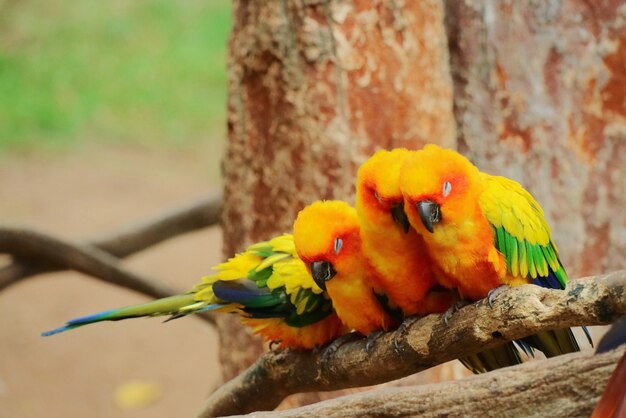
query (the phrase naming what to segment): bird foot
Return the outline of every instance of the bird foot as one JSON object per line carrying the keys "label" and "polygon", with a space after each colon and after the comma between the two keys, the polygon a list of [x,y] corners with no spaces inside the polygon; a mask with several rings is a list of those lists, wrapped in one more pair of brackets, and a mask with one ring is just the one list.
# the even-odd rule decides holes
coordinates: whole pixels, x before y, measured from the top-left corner
{"label": "bird foot", "polygon": [[366,338],[365,350],[368,355],[371,354],[371,351],[376,340],[383,334],[383,333],[382,329],[378,331],[374,331],[368,334]]}
{"label": "bird foot", "polygon": [[498,287],[493,289],[492,289],[488,292],[487,299],[488,304],[490,308],[493,308],[493,303],[495,298],[498,294],[504,290],[509,288],[509,286],[507,285],[502,285]]}
{"label": "bird foot", "polygon": [[469,305],[471,302],[461,300],[456,302],[443,314],[443,320],[446,326],[448,325],[449,320],[452,315],[458,311],[463,307]]}
{"label": "bird foot", "polygon": [[268,347],[269,351],[275,351],[280,346],[281,342],[280,340],[273,340],[269,342]]}
{"label": "bird foot", "polygon": [[409,327],[414,323],[420,319],[420,317],[410,317],[405,320],[401,324],[396,331],[393,338],[393,345],[394,351],[398,354],[402,353],[400,340],[405,340],[408,332]]}
{"label": "bird foot", "polygon": [[350,332],[339,337],[330,343],[322,352],[320,356],[320,368],[324,369],[329,361],[337,351],[339,347],[349,342],[362,338],[361,334],[357,332]]}

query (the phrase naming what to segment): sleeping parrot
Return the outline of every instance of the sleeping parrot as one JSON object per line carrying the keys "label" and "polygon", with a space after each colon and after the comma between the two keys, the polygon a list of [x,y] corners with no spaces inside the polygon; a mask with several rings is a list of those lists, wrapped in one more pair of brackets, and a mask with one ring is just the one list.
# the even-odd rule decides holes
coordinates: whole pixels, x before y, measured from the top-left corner
{"label": "sleeping parrot", "polygon": [[[360,221],[363,252],[377,273],[374,277],[376,285],[375,289],[377,296],[390,312],[397,312],[400,320],[409,316],[444,312],[455,302],[456,294],[438,285],[439,275],[434,270],[424,240],[410,225],[404,210],[404,201],[400,185],[400,174],[403,163],[415,153],[401,147],[390,151],[380,150],[362,164],[358,171],[356,189],[356,208]],[[475,373],[483,372],[520,363],[522,359],[518,351],[513,343],[507,343],[499,347],[460,359],[463,364]]]}
{"label": "sleeping parrot", "polygon": [[294,239],[297,252],[301,260],[305,263],[317,285],[328,293],[338,316],[346,326],[366,336],[375,331],[386,331],[397,325],[398,321],[385,310],[373,291],[376,272],[363,256],[359,222],[355,209],[343,201],[317,201],[300,212],[294,224]]}
{"label": "sleeping parrot", "polygon": [[241,321],[257,333],[272,341],[279,342],[281,347],[313,348],[324,344],[348,331],[334,311],[327,293],[320,289],[311,278],[305,266],[296,254],[292,235],[285,234],[267,241],[252,245],[226,262],[215,267],[216,273],[206,277],[189,292],[141,304],[107,311],[71,320],[61,327],[41,334],[47,336],[101,321],[114,321],[137,317],[170,315],[172,319],[194,313],[210,311],[235,313],[241,316]]}
{"label": "sleeping parrot", "polygon": [[[405,210],[411,224],[424,239],[432,260],[443,273],[440,283],[448,288],[457,289],[463,299],[474,301],[487,297],[490,303],[496,289],[502,286],[512,286],[530,283],[553,289],[563,289],[567,281],[567,276],[558,256],[557,248],[550,236],[550,230],[539,203],[518,183],[509,179],[480,172],[470,161],[457,152],[431,144],[414,153],[403,165],[400,183],[405,202]],[[568,328],[554,331],[547,331],[523,339],[549,357],[580,350],[572,331]]]}
{"label": "sleeping parrot", "polygon": [[[606,386],[605,390],[597,404],[592,414],[591,418],[618,418],[626,416],[626,352],[619,361]],[[596,353],[601,353],[606,352],[626,343],[626,316],[622,316],[618,321],[614,323],[606,334],[600,341],[597,348]]]}

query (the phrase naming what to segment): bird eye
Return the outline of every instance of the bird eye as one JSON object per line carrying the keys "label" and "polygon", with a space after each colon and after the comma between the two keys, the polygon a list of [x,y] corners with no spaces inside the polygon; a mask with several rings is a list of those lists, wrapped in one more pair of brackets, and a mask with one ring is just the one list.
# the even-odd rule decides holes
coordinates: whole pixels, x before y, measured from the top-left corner
{"label": "bird eye", "polygon": [[339,254],[340,250],[341,251],[343,244],[343,242],[341,238],[337,237],[334,242],[334,250],[335,254]]}
{"label": "bird eye", "polygon": [[450,182],[446,181],[443,186],[443,197],[447,197],[451,191],[452,187]]}
{"label": "bird eye", "polygon": [[374,191],[374,196],[380,204],[381,202],[382,204],[382,200],[381,198],[377,192],[378,191]]}

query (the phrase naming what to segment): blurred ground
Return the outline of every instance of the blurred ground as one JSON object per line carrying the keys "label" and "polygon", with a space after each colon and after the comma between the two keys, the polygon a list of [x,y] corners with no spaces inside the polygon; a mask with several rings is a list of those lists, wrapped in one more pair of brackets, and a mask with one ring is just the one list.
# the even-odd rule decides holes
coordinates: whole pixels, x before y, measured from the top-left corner
{"label": "blurred ground", "polygon": [[[189,317],[162,325],[161,319],[141,319],[94,325],[49,338],[39,337],[40,332],[60,325],[67,319],[105,309],[145,301],[146,297],[73,273],[59,273],[32,278],[0,293],[0,316],[3,322],[0,337],[0,417],[155,417],[194,416],[217,379],[217,334],[205,323]],[[196,198],[216,188],[216,162],[220,151],[208,148],[179,152],[124,146],[99,146],[95,145],[55,154],[45,153],[16,154],[0,156],[0,222],[26,224],[66,238],[81,239],[100,234]],[[221,259],[221,234],[219,228],[211,228],[170,241],[132,257],[126,265],[131,269],[162,280],[181,291],[188,288]],[[158,401],[144,408],[132,411],[122,411],[114,402],[114,392],[119,386],[134,378],[156,383],[162,394]]]}

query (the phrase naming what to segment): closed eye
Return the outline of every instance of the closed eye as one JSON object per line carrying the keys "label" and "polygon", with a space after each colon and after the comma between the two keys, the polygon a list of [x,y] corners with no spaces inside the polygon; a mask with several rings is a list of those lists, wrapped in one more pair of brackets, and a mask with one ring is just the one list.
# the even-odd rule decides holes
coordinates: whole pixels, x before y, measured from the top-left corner
{"label": "closed eye", "polygon": [[341,238],[337,237],[334,242],[334,250],[335,254],[339,254],[341,250],[343,245],[343,241]]}
{"label": "closed eye", "polygon": [[443,187],[443,197],[447,197],[450,194],[452,187],[451,183],[449,181],[445,181]]}

